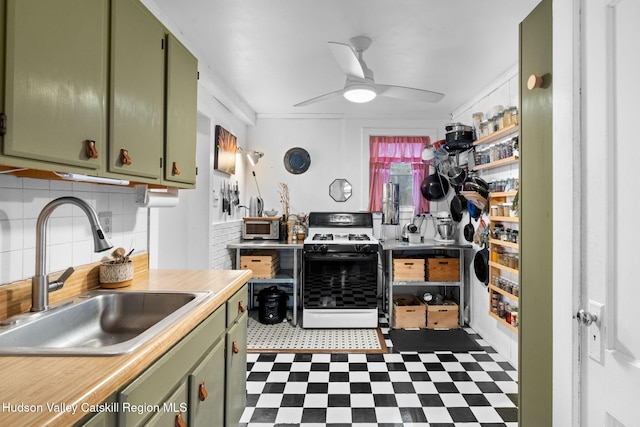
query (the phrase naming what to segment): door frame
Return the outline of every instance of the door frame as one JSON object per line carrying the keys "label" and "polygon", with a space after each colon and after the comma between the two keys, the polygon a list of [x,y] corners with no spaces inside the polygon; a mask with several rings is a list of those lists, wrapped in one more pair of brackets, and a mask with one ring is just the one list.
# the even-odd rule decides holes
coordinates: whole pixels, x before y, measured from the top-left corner
{"label": "door frame", "polygon": [[553,318],[553,426],[580,426],[580,371],[579,354],[583,331],[572,317],[581,303],[581,199],[580,184],[582,171],[581,162],[581,98],[580,94],[581,80],[581,25],[580,20],[581,0],[553,1],[553,75],[554,83],[553,106],[553,140],[557,142],[553,146]]}

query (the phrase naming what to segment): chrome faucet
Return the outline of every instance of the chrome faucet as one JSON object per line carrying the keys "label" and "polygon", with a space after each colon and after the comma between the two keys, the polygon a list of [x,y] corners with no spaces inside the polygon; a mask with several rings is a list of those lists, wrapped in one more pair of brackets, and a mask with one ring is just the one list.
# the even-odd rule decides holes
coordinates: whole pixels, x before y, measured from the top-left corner
{"label": "chrome faucet", "polygon": [[49,283],[46,273],[46,227],[49,217],[56,208],[64,204],[72,204],[81,208],[87,216],[91,224],[94,242],[94,252],[102,252],[113,247],[106,237],[101,227],[96,213],[92,207],[84,201],[75,197],[60,197],[49,202],[42,210],[37,220],[36,231],[36,256],[35,275],[32,279],[32,304],[31,311],[34,312],[46,311],[49,307],[49,292],[57,290],[63,287],[65,281],[74,271],[73,267],[68,268],[56,281]]}

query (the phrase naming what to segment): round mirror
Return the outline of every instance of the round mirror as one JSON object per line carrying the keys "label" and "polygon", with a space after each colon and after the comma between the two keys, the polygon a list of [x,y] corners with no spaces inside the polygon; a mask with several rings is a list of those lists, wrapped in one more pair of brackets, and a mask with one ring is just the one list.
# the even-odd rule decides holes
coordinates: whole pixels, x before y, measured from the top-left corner
{"label": "round mirror", "polygon": [[329,193],[332,198],[337,202],[344,202],[350,198],[352,194],[352,185],[345,179],[336,179],[329,185]]}
{"label": "round mirror", "polygon": [[308,170],[311,161],[309,153],[305,149],[298,147],[294,147],[286,152],[284,158],[284,165],[287,170],[288,171],[293,174],[301,174]]}

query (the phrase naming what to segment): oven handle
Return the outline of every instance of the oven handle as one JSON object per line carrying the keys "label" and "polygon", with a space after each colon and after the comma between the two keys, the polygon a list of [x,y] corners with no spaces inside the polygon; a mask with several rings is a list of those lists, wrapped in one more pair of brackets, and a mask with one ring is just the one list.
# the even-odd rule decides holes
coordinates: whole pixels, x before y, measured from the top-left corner
{"label": "oven handle", "polygon": [[377,253],[324,253],[320,254],[312,253],[305,253],[304,257],[306,261],[319,261],[342,260],[352,260],[356,261],[369,260],[377,260]]}

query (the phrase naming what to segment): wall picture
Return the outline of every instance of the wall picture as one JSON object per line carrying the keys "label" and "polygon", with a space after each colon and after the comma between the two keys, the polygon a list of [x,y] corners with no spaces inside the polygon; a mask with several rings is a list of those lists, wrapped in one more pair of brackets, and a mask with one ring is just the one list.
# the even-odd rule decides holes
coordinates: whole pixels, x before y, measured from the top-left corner
{"label": "wall picture", "polygon": [[231,175],[235,174],[235,169],[237,145],[237,138],[232,134],[221,126],[216,124],[215,131],[215,148],[214,169]]}

